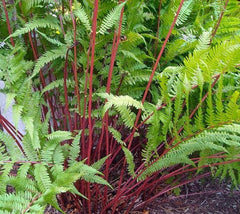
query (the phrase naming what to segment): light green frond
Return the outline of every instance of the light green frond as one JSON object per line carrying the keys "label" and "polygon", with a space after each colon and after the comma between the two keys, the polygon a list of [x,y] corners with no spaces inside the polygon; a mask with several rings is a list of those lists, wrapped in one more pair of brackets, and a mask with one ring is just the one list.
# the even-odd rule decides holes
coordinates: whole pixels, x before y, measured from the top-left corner
{"label": "light green frond", "polygon": [[67,47],[65,46],[60,46],[60,47],[46,52],[39,58],[35,66],[32,74],[31,77],[32,78],[37,75],[41,68],[43,68],[43,66],[49,63],[58,58],[63,58],[64,60],[67,51]]}
{"label": "light green frond", "polygon": [[226,117],[230,120],[236,120],[236,121],[240,120],[240,115],[239,104],[238,106],[237,102],[239,99],[239,97],[240,93],[237,91],[235,91],[232,96],[229,103],[228,104],[226,112]]}
{"label": "light green frond", "polygon": [[80,140],[82,132],[81,131],[75,136],[70,148],[69,157],[70,160],[69,161],[70,164],[75,162],[77,157],[79,156],[80,152]]}
{"label": "light green frond", "polygon": [[122,3],[118,5],[110,12],[106,15],[102,22],[99,30],[98,33],[103,34],[107,33],[107,30],[111,29],[114,25],[117,25],[120,18],[121,11],[124,6],[127,3],[125,2]]}
{"label": "light green frond", "polygon": [[211,37],[211,32],[209,31],[205,31],[205,33],[204,31],[200,37],[199,38],[197,47],[196,45],[196,50],[201,51],[201,50],[205,50],[209,48]]}
{"label": "light green frond", "polygon": [[111,94],[103,93],[98,93],[99,96],[105,99],[107,99],[107,103],[104,105],[103,114],[104,115],[112,106],[116,107],[123,106],[127,107],[128,106],[132,106],[138,109],[140,109],[144,110],[144,108],[141,102],[138,101],[133,99],[132,97],[128,96],[115,96]]}
{"label": "light green frond", "polygon": [[122,146],[122,149],[124,152],[128,166],[128,170],[130,175],[133,177],[135,177],[135,175],[136,175],[134,170],[135,168],[134,158],[132,152],[131,154],[131,150],[130,152],[126,147]]}
{"label": "light green frond", "polygon": [[189,1],[185,1],[180,12],[177,20],[176,23],[177,26],[181,25],[185,22],[186,22],[191,13],[193,8],[194,0],[187,0]]}
{"label": "light green frond", "polygon": [[91,165],[91,167],[92,167],[97,170],[100,170],[103,165],[105,162],[111,155],[109,155],[103,158]]}
{"label": "light green frond", "polygon": [[87,30],[89,31],[87,32],[91,32],[91,26],[88,15],[87,14],[81,4],[76,1],[75,0],[73,5],[74,7],[74,11],[73,9],[74,14],[78,19],[79,17],[79,19]]}
{"label": "light green frond", "polygon": [[60,30],[60,27],[58,23],[57,19],[56,19],[52,16],[48,16],[43,19],[34,19],[31,21],[25,24],[26,25],[22,28],[17,30],[8,37],[4,40],[6,40],[12,37],[16,37],[22,35],[31,31],[37,28],[48,28]]}
{"label": "light green frond", "polygon": [[125,145],[125,143],[126,142],[122,141],[122,138],[121,133],[112,127],[108,127],[109,132],[111,133],[116,141],[122,145]]}
{"label": "light green frond", "polygon": [[51,185],[51,181],[49,176],[50,176],[47,170],[46,166],[45,166],[41,164],[35,164],[34,167],[34,175],[35,179],[37,182],[37,184],[41,192],[45,192]]}
{"label": "light green frond", "polygon": [[21,117],[23,110],[24,106],[20,105],[13,105],[13,118],[14,124],[17,130],[18,126],[18,124],[21,118]]}
{"label": "light green frond", "polygon": [[72,135],[71,132],[66,131],[62,131],[58,130],[59,131],[52,132],[52,133],[47,135],[46,137],[50,140],[56,140],[61,141],[68,140],[72,139]]}
{"label": "light green frond", "polygon": [[17,146],[15,141],[11,136],[7,134],[2,131],[0,131],[0,142],[1,140],[6,147],[7,151],[7,152],[10,156],[9,155],[9,159],[11,158],[13,160],[17,160],[21,159],[21,153]]}
{"label": "light green frond", "polygon": [[45,39],[52,44],[60,46],[65,45],[56,39],[51,38],[45,34],[37,30],[35,31],[38,33]]}

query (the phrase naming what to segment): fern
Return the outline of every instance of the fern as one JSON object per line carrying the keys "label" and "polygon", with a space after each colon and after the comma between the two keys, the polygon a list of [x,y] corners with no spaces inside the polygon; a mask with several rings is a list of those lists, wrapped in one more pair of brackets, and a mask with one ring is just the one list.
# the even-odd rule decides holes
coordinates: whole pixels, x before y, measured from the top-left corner
{"label": "fern", "polygon": [[[224,130],[230,132],[230,137],[231,135],[231,129],[232,131],[231,125],[229,125],[229,129],[227,125],[226,128],[227,129],[221,128],[211,131],[204,131],[203,133],[196,137],[185,142],[180,144],[177,148],[172,149],[164,156],[163,157],[156,160],[152,163],[148,165],[148,167],[143,171],[139,173],[139,180],[142,180],[146,178],[146,176],[149,176],[155,172],[167,167],[172,166],[178,164],[187,164],[194,165],[194,164],[191,159],[190,156],[193,152],[199,151],[203,151],[208,149],[211,150],[228,152],[226,148],[222,145],[226,144],[234,146],[236,145],[234,141],[230,140],[232,139],[227,137],[225,138],[220,138],[219,134],[223,133],[223,137],[224,136],[228,135],[221,132]],[[235,128],[239,129],[239,125],[234,125]]]}
{"label": "fern", "polygon": [[129,174],[133,177],[135,177],[135,170],[134,172],[135,166],[134,159],[133,155],[126,147],[122,146],[122,151],[123,149],[126,159],[126,160],[128,164],[128,168]]}
{"label": "fern", "polygon": [[111,133],[116,141],[122,145],[126,146],[125,145],[125,143],[126,142],[122,141],[121,137],[122,139],[121,133],[117,131],[117,130],[112,127],[108,127],[109,132]]}
{"label": "fern", "polygon": [[116,26],[120,18],[120,14],[122,9],[126,3],[127,2],[124,2],[118,5],[113,9],[111,10],[113,11],[109,12],[103,20],[102,22],[99,30],[98,33],[103,34],[107,33],[107,30],[111,29],[115,24]]}
{"label": "fern", "polygon": [[89,19],[87,14],[81,4],[80,4],[75,1],[73,5],[74,7],[74,11],[73,11],[75,16],[78,18],[79,18],[79,19],[87,30],[89,32],[91,32],[91,27]]}
{"label": "fern", "polygon": [[66,53],[67,49],[67,47],[65,46],[60,46],[60,47],[50,51],[45,52],[38,60],[35,66],[32,74],[31,77],[32,78],[36,76],[42,67],[48,63],[49,63],[58,58],[65,58]]}
{"label": "fern", "polygon": [[176,23],[177,26],[182,25],[186,20],[187,22],[187,20],[191,13],[193,8],[193,2],[195,1],[191,0],[187,0],[189,1],[185,1],[183,5],[177,20]]}
{"label": "fern", "polygon": [[4,40],[6,40],[12,37],[16,37],[22,35],[31,31],[35,29],[36,28],[50,28],[58,30],[60,30],[60,27],[58,23],[55,18],[51,16],[48,16],[43,19],[37,19],[33,20],[28,23],[26,23],[24,27],[20,29],[17,30],[8,37]]}
{"label": "fern", "polygon": [[52,44],[56,45],[61,46],[64,44],[59,41],[55,39],[49,37],[45,34],[37,30],[35,31],[38,33],[49,42]]}
{"label": "fern", "polygon": [[140,109],[144,110],[143,104],[139,102],[128,96],[115,96],[111,94],[104,93],[100,93],[97,95],[108,100],[108,102],[104,105],[102,113],[103,116],[113,105],[120,114],[124,122],[127,127],[132,128],[134,125],[134,121],[136,116],[129,108],[129,106],[132,106],[138,109]]}
{"label": "fern", "polygon": [[79,156],[80,150],[80,146],[81,130],[74,138],[73,142],[72,142],[69,154],[70,163],[74,163]]}

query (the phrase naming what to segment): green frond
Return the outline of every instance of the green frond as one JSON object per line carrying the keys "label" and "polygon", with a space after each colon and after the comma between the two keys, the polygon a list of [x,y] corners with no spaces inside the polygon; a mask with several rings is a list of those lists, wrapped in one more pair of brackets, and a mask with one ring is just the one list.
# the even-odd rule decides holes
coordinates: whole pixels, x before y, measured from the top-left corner
{"label": "green frond", "polygon": [[22,178],[26,178],[27,176],[27,174],[30,168],[31,164],[29,163],[25,163],[21,165],[18,170],[17,175],[18,176]]}
{"label": "green frond", "polygon": [[63,164],[64,162],[64,157],[62,149],[62,146],[60,145],[58,145],[54,151],[52,157],[53,155],[53,163],[59,165]]}
{"label": "green frond", "polygon": [[239,106],[237,102],[239,99],[239,95],[240,95],[239,91],[235,91],[232,95],[232,96],[228,104],[226,112],[226,117],[230,120],[234,120],[239,121],[240,119],[240,111]]}
{"label": "green frond", "polygon": [[199,38],[198,43],[197,47],[196,45],[196,50],[201,51],[201,50],[205,50],[209,48],[211,37],[211,31],[206,31],[204,32],[203,32]]}
{"label": "green frond", "polygon": [[143,61],[142,63],[140,59],[138,59],[138,57],[131,52],[130,51],[122,50],[121,53],[123,53],[124,57],[129,58],[130,58],[141,64],[143,64]]}
{"label": "green frond", "polygon": [[124,122],[124,123],[127,127],[131,128],[134,126],[134,122],[136,117],[135,113],[134,113],[128,108],[131,107],[131,106],[137,108],[135,109],[140,109],[144,110],[144,108],[141,102],[138,101],[129,96],[115,96],[111,94],[103,93],[98,93],[98,97],[99,96],[108,100],[107,101],[103,108],[103,110],[102,115],[103,115],[112,107],[114,107],[119,113]]}
{"label": "green frond", "polygon": [[80,140],[82,132],[81,131],[75,136],[70,148],[69,155],[69,160],[70,158],[69,162],[70,164],[75,162],[77,157],[79,156],[80,150]]}
{"label": "green frond", "polygon": [[39,31],[40,30],[36,30],[36,32],[39,34],[45,39],[52,44],[59,46],[65,45],[62,43],[56,39],[51,38],[44,33]]}
{"label": "green frond", "polygon": [[97,170],[100,170],[103,165],[105,162],[111,155],[107,155],[109,156],[106,156],[93,164],[90,166]]}
{"label": "green frond", "polygon": [[124,3],[119,4],[108,13],[105,17],[102,22],[99,30],[98,33],[102,34],[102,35],[107,33],[107,30],[111,29],[114,25],[117,25],[120,18],[121,11],[124,6],[126,3],[127,2],[122,2]]}
{"label": "green frond", "polygon": [[169,152],[164,156],[155,160],[147,166],[147,168],[141,172],[138,179],[142,180],[156,172],[164,168],[178,164],[187,164],[194,165],[190,157],[190,155],[197,151],[203,151],[208,149],[213,150],[220,152],[229,152],[225,145],[234,146],[238,145],[238,148],[240,148],[240,137],[236,138],[235,133],[239,131],[240,126],[236,124],[232,125],[227,125],[223,127],[209,131],[205,131],[201,134],[185,142],[183,142],[177,147],[173,149],[169,150]]}
{"label": "green frond", "polygon": [[72,139],[72,133],[67,131],[63,131],[57,130],[59,131],[52,132],[52,133],[47,135],[46,137],[50,140],[55,140],[62,141]]}
{"label": "green frond", "polygon": [[[26,128],[26,129],[28,132],[32,140],[34,139],[34,119],[31,117],[22,117],[23,122]],[[36,147],[39,148],[39,146]]]}
{"label": "green frond", "polygon": [[39,159],[38,155],[34,149],[32,144],[32,140],[29,134],[28,134],[24,135],[24,136],[22,140],[22,142],[26,156],[29,161],[38,161]]}
{"label": "green frond", "polygon": [[120,106],[116,106],[116,109],[119,113],[125,125],[130,128],[133,128],[135,119],[136,119],[136,114],[129,109],[128,107],[122,105]]}
{"label": "green frond", "polygon": [[[0,142],[1,140],[6,147],[7,153],[8,155],[9,153],[9,159],[11,158],[12,160],[16,160],[20,159],[21,155],[21,153],[19,149],[16,144],[15,140],[9,135],[0,130]],[[2,148],[4,152],[4,148],[2,146]],[[3,158],[5,156],[4,154]]]}
{"label": "green frond", "polygon": [[36,6],[41,4],[42,3],[53,4],[56,2],[53,0],[22,0],[23,10],[27,12],[32,8]]}
{"label": "green frond", "polygon": [[10,93],[6,94],[6,101],[5,110],[7,110],[14,100],[14,99],[16,96],[16,94],[14,93]]}
{"label": "green frond", "polygon": [[18,127],[18,124],[20,120],[23,110],[24,107],[21,105],[13,105],[13,118],[14,124],[17,130]]}
{"label": "green frond", "polygon": [[48,16],[43,19],[34,19],[29,22],[25,24],[23,28],[17,30],[5,39],[6,40],[12,37],[16,37],[22,35],[31,31],[37,28],[49,28],[53,29],[60,30],[60,27],[58,21],[52,16]]}
{"label": "green frond", "polygon": [[144,110],[144,108],[141,102],[138,101],[133,99],[132,97],[126,96],[115,96],[111,94],[103,93],[98,93],[98,97],[99,96],[102,98],[107,99],[107,102],[104,106],[103,111],[103,116],[111,107],[115,106],[113,107],[126,106],[124,107],[132,106],[136,108],[136,109],[140,109]]}
{"label": "green frond", "polygon": [[121,42],[120,44],[120,48],[123,50],[129,50],[129,51],[133,48],[138,47],[136,46],[142,43],[146,43],[145,39],[141,34],[134,32],[130,31],[126,36],[126,40]]}
{"label": "green frond", "polygon": [[129,174],[133,177],[135,177],[135,175],[136,175],[134,170],[135,168],[134,158],[133,155],[130,150],[123,146],[122,145],[122,149],[124,152],[128,166],[128,170]]}
{"label": "green frond", "polygon": [[61,79],[53,81],[45,87],[44,88],[41,92],[41,94],[45,94],[44,93],[51,90],[55,88],[58,88],[63,85],[64,81],[63,79]]}
{"label": "green frond", "polygon": [[48,172],[46,166],[45,166],[41,164],[35,164],[34,167],[34,177],[37,183],[37,185],[40,190],[40,191],[44,192],[48,190],[51,185],[52,182],[51,182],[49,173]]}
{"label": "green frond", "polygon": [[193,8],[194,0],[187,0],[189,1],[185,1],[180,12],[177,20],[176,23],[177,26],[181,25],[185,22],[186,22],[191,13]]}
{"label": "green frond", "polygon": [[49,63],[58,58],[63,58],[64,60],[67,51],[67,47],[64,45],[58,48],[45,52],[38,60],[34,68],[33,72],[31,76],[31,78],[35,77],[38,73],[44,66],[45,65]]}
{"label": "green frond", "polygon": [[74,0],[74,5],[73,3],[74,8],[73,12],[76,17],[79,18],[79,19],[87,30],[89,31],[87,32],[91,32],[91,25],[89,19],[89,18],[82,5],[79,3],[75,1]]}
{"label": "green frond", "polygon": [[122,141],[122,138],[121,133],[112,127],[108,127],[108,129],[109,131],[117,142],[122,145],[125,145],[125,143],[126,142]]}

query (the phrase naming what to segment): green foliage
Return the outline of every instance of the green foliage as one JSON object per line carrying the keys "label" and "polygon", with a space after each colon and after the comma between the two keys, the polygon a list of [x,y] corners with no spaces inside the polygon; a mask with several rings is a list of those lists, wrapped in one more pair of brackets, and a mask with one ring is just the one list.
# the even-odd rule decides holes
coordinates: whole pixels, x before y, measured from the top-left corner
{"label": "green foliage", "polygon": [[126,3],[127,2],[124,2],[118,5],[110,12],[106,15],[101,24],[100,28],[98,32],[101,34],[103,34],[107,33],[107,30],[111,29],[115,24],[116,26],[119,20],[121,11],[123,7]]}
{"label": "green foliage", "polygon": [[[168,182],[180,186],[191,176],[195,177],[204,172],[203,168],[209,167],[214,177],[230,178],[234,186],[238,186],[240,182],[239,173],[240,114],[239,91],[240,76],[239,71],[240,60],[239,0],[230,0],[225,11],[225,1],[185,0],[176,23],[158,64],[154,66],[181,1],[152,0],[135,1],[131,0],[120,2],[113,0],[99,1],[97,19],[97,23],[92,21],[94,6],[94,1],[86,0],[75,0],[71,6],[69,1],[45,0],[19,0],[14,3],[7,2],[8,21],[0,2],[0,80],[4,81],[5,87],[0,91],[6,95],[6,110],[12,105],[13,125],[0,116],[0,122],[5,128],[5,132],[0,131],[0,213],[42,213],[49,204],[63,213],[64,205],[58,202],[57,197],[64,197],[61,193],[70,192],[75,200],[89,211],[95,212],[95,207],[103,212],[116,212],[115,208],[126,199],[133,203],[145,203],[135,199],[143,193],[150,197],[154,192],[149,191],[159,185],[165,185],[163,193],[169,188]],[[21,119],[25,125],[25,134],[18,133],[18,124]],[[124,9],[120,35],[117,35],[121,12]],[[93,39],[92,24],[97,24],[97,33]],[[190,175],[187,170],[199,172]],[[12,32],[10,36],[8,29],[9,25]]]}

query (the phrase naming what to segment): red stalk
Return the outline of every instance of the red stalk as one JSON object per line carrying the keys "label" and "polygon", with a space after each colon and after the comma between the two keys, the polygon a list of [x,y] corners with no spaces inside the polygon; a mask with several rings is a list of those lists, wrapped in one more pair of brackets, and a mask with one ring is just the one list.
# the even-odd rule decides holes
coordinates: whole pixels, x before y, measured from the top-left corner
{"label": "red stalk", "polygon": [[65,114],[68,116],[69,120],[70,131],[73,132],[73,129],[71,117],[69,109],[68,98],[67,82],[68,73],[67,69],[68,61],[67,63],[68,59],[68,56],[69,48],[66,54],[66,56],[64,68],[64,89],[65,105]]}
{"label": "red stalk", "polygon": [[[157,26],[157,30],[156,37],[159,38],[159,34],[160,24],[160,15],[162,4],[162,0],[160,0],[159,3],[158,19]],[[155,46],[154,49],[155,47],[154,57],[156,57],[158,45],[158,38],[155,42]]]}
{"label": "red stalk", "polygon": [[220,25],[222,18],[227,7],[229,0],[226,0],[223,11],[221,13],[215,28],[212,34],[212,38],[214,38]]}
{"label": "red stalk", "polygon": [[89,81],[89,97],[88,114],[88,118],[89,136],[88,155],[87,163],[90,164],[91,160],[91,155],[92,143],[92,120],[91,116],[92,112],[92,97],[93,89],[92,85],[93,81],[93,77],[94,61],[95,51],[96,33],[97,24],[98,8],[98,0],[95,0],[94,7],[93,19],[92,32],[92,41],[91,60],[90,72]]}
{"label": "red stalk", "polygon": [[[12,32],[9,19],[8,14],[8,12],[6,6],[5,0],[2,0],[4,10],[6,18],[7,26],[9,34],[10,36],[12,33]],[[15,45],[14,41],[12,37],[10,37],[10,40],[13,47],[15,46]]]}
{"label": "red stalk", "polygon": [[[91,59],[91,63],[89,81],[89,94],[88,113],[88,117],[89,137],[88,152],[87,161],[88,165],[90,165],[91,159],[91,152],[93,141],[92,137],[93,131],[93,127],[92,120],[91,115],[92,117],[92,101],[93,85],[92,87],[93,81],[93,77],[94,63],[95,49],[96,35],[97,25],[98,7],[98,0],[95,0],[94,7],[93,17],[92,32],[92,42]],[[88,210],[89,214],[91,214],[91,199],[90,186],[88,182]]]}
{"label": "red stalk", "polygon": [[[114,64],[116,57],[119,44],[121,35],[121,29],[123,16],[124,10],[124,6],[121,11],[121,13],[118,27],[118,31],[117,36],[115,31],[114,36],[112,47],[112,52],[110,64],[108,75],[108,77],[106,91],[108,94],[110,93],[112,76],[113,74]],[[108,114],[107,112],[104,118],[104,122],[103,125],[105,125],[106,137],[106,155],[109,155],[109,142],[108,123]],[[109,170],[109,165],[110,163],[108,159],[106,162],[105,179],[108,180]],[[104,193],[105,202],[107,199],[107,189],[108,187],[106,185],[105,190],[105,195]],[[120,4],[120,1],[119,2]],[[101,145],[101,142],[100,143]]]}
{"label": "red stalk", "polygon": [[11,130],[12,129],[8,127],[3,121],[1,117],[3,116],[0,114],[0,123],[7,132],[9,134],[10,134],[15,141],[20,150],[23,154],[25,156],[26,156],[23,148],[21,144],[15,135],[13,134],[14,132],[15,131]]}
{"label": "red stalk", "polygon": [[[79,112],[80,120],[80,125],[81,123],[81,114],[80,97],[80,93],[78,83],[77,66],[77,46],[75,45],[74,48],[74,64],[73,69],[75,85],[75,90],[77,98],[78,114]],[[72,0],[70,0],[70,10],[73,27],[74,35],[74,44],[77,44],[76,43],[76,23],[75,19],[73,15],[72,6]],[[74,128],[77,129],[77,127]]]}
{"label": "red stalk", "polygon": [[90,48],[92,47],[89,47],[87,55],[87,66],[85,74],[85,79],[86,77],[85,81],[84,92],[84,104],[83,111],[82,126],[81,124],[82,132],[81,141],[82,147],[81,145],[82,156],[83,160],[86,156],[87,158],[87,155],[85,151],[86,146],[85,145],[85,129],[86,117],[87,101],[87,94],[88,78],[88,74],[90,62],[89,58],[90,52]]}

